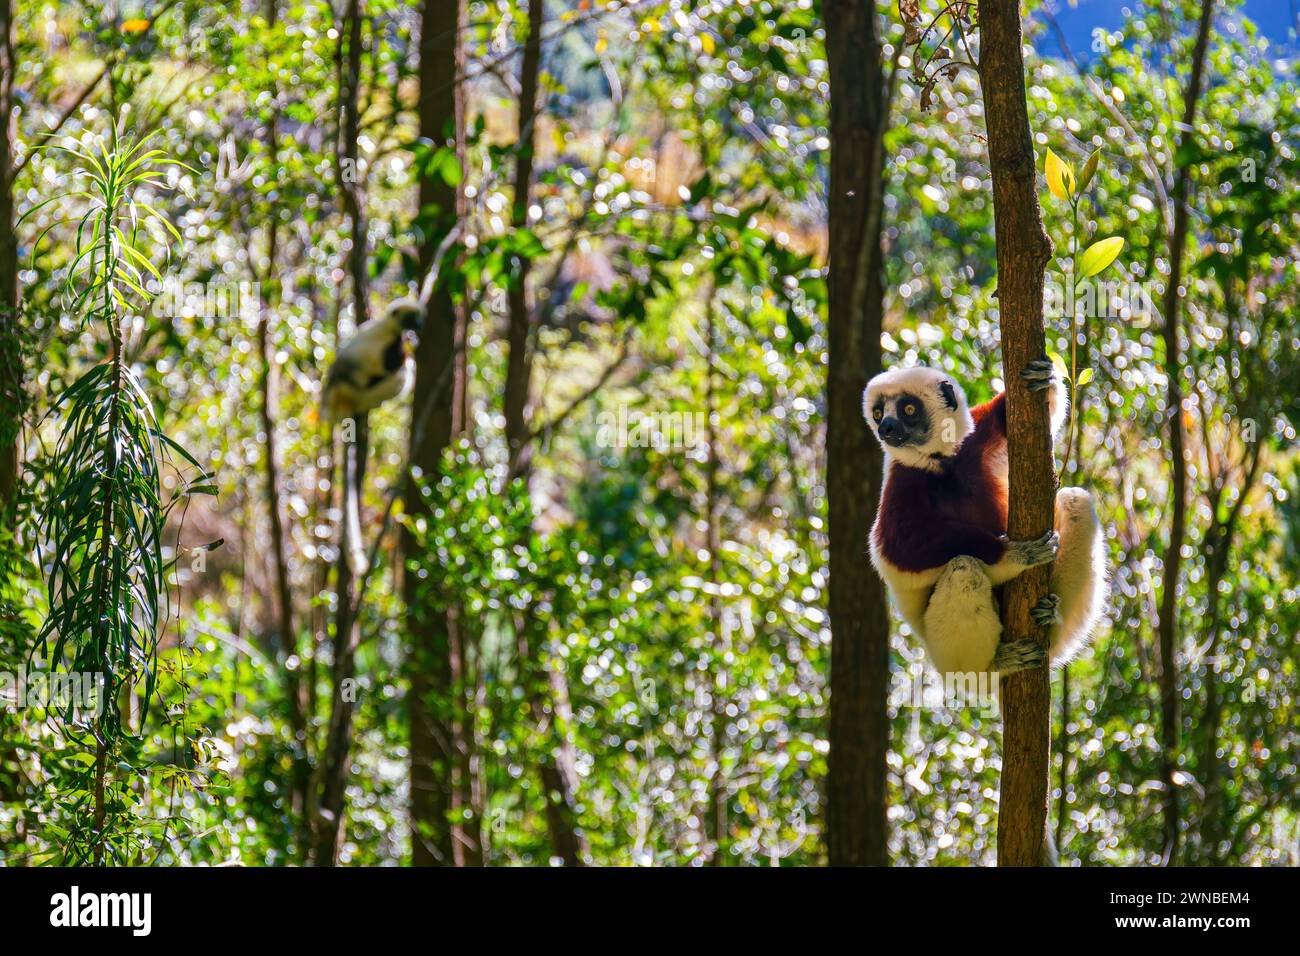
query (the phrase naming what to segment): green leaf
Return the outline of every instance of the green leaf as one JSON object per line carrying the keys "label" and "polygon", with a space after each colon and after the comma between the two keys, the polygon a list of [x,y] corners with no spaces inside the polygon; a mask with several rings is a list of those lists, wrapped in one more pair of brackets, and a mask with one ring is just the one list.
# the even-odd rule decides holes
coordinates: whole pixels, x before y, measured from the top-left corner
{"label": "green leaf", "polygon": [[439,169],[441,176],[446,185],[454,188],[460,185],[463,177],[463,172],[460,161],[454,150],[444,149]]}
{"label": "green leaf", "polygon": [[1080,388],[1088,384],[1093,378],[1093,369],[1089,367],[1082,370],[1078,375],[1075,385],[1076,388]]}
{"label": "green leaf", "polygon": [[1080,256],[1077,264],[1078,274],[1082,279],[1099,274],[1113,262],[1124,248],[1125,240],[1120,237],[1110,237],[1092,244]]}
{"label": "green leaf", "polygon": [[1090,155],[1085,164],[1079,178],[1078,191],[1081,192],[1087,188],[1094,176],[1097,170],[1102,149],[1098,148]]}

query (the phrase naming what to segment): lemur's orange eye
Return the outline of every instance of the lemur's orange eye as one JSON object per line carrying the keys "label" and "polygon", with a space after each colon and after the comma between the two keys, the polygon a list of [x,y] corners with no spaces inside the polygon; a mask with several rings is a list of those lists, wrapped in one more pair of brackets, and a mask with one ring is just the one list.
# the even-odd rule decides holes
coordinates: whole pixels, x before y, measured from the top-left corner
{"label": "lemur's orange eye", "polygon": [[916,403],[909,402],[904,405],[903,410],[904,414],[910,416],[916,414],[917,408]]}
{"label": "lemur's orange eye", "polygon": [[873,411],[873,418],[875,422],[880,422],[883,416],[883,413],[881,409],[878,408]]}

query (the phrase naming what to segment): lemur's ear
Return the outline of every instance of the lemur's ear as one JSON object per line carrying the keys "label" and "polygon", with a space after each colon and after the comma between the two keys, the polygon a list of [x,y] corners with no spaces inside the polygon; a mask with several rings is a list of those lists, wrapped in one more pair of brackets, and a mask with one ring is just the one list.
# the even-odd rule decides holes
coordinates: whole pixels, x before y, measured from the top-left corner
{"label": "lemur's ear", "polygon": [[950,410],[956,410],[959,406],[953,386],[950,381],[945,380],[940,383],[939,388],[940,393],[944,400]]}

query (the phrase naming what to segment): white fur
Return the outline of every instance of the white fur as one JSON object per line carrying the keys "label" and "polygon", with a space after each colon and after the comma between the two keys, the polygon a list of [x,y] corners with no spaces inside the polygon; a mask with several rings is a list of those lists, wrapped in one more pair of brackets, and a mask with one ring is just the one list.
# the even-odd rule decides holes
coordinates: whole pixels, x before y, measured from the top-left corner
{"label": "white fur", "polygon": [[1068,392],[1059,377],[1053,379],[1052,387],[1048,391],[1047,395],[1051,433],[1054,439],[1059,435],[1060,430],[1066,419],[1069,406]]}
{"label": "white fur", "polygon": [[371,388],[358,388],[345,381],[327,384],[325,408],[330,421],[338,421],[373,409],[384,402],[401,394],[407,385],[407,373],[404,365],[393,374],[384,378]]}
{"label": "white fur", "polygon": [[[992,588],[1018,575],[1027,567],[1007,557],[992,567],[972,557],[959,556],[941,568],[915,573],[902,572],[880,556],[873,540],[872,559],[898,605],[901,614],[926,647],[934,666],[939,673],[987,671],[1001,639],[1002,627]],[[1060,545],[1049,588],[1060,600],[1058,621],[1050,628],[1048,658],[1057,667],[1072,660],[1086,645],[1101,616],[1107,591],[1104,565],[1105,541],[1090,495],[1081,488],[1064,488],[1058,492],[1054,514]]]}
{"label": "white fur", "polygon": [[[362,535],[360,509],[361,511],[360,488],[349,488],[344,510],[346,526],[344,534],[347,560],[351,574],[355,580],[363,576],[368,568],[368,559],[365,542]],[[344,453],[347,457],[351,449],[345,448]]]}
{"label": "white fur", "polygon": [[1002,627],[986,566],[978,559],[963,556],[954,559],[945,567],[933,591],[924,614],[924,629],[921,634],[936,670],[944,674],[955,672],[970,673],[987,671],[1001,639]]}
{"label": "white fur", "polygon": [[[324,413],[329,420],[336,421],[371,410],[383,402],[400,394],[406,386],[407,376],[405,362],[394,373],[386,374],[383,363],[384,353],[395,342],[402,340],[401,310],[407,299],[393,303],[382,317],[364,323],[348,341],[341,346],[326,378],[323,402]],[[362,386],[379,376],[383,377],[368,387]]]}
{"label": "white fur", "polygon": [[[327,374],[322,402],[323,413],[327,420],[335,422],[361,415],[403,392],[408,379],[405,360],[393,373],[384,368],[384,352],[402,342],[404,331],[403,319],[413,312],[423,316],[424,307],[414,299],[399,299],[391,303],[382,317],[364,323],[348,341],[341,346]],[[344,507],[344,537],[350,569],[355,578],[363,574],[368,564],[360,520],[360,488],[348,487]]]}
{"label": "white fur", "polygon": [[1081,488],[1064,488],[1058,492],[1055,505],[1055,525],[1060,537],[1060,545],[1051,580],[1051,589],[1060,599],[1060,621],[1052,627],[1049,637],[1049,658],[1053,664],[1064,664],[1073,659],[1086,645],[1103,612],[1107,591],[1105,564],[1105,540],[1090,494]]}

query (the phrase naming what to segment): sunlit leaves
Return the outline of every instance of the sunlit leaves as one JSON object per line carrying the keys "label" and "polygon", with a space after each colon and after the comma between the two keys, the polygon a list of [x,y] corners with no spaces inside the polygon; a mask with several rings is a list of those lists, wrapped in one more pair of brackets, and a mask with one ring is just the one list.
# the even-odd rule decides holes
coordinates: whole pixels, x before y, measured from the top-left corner
{"label": "sunlit leaves", "polygon": [[80,215],[59,220],[43,231],[36,245],[60,225],[76,222],[74,256],[64,278],[64,292],[73,313],[98,314],[107,323],[115,307],[127,308],[147,301],[151,297],[146,288],[149,278],[162,279],[153,258],[160,256],[164,263],[171,255],[171,240],[179,241],[179,233],[164,213],[135,194],[142,188],[166,189],[165,171],[170,166],[193,172],[191,167],[165,155],[159,148],[145,149],[152,135],[134,139],[122,137],[115,125],[104,143],[89,135],[84,141],[45,147],[55,154],[72,157],[70,176],[79,187],[47,200],[24,213],[23,220],[47,204],[66,199],[79,199],[84,207]]}
{"label": "sunlit leaves", "polygon": [[1056,153],[1049,148],[1047,154],[1045,165],[1045,175],[1049,189],[1056,198],[1066,201],[1072,201],[1076,192],[1076,183],[1074,171],[1072,166],[1058,157]]}
{"label": "sunlit leaves", "polygon": [[1054,351],[1048,350],[1047,355],[1052,364],[1057,375],[1063,379],[1068,379],[1070,376],[1068,365],[1060,354]]}
{"label": "sunlit leaves", "polygon": [[1099,147],[1090,154],[1084,166],[1079,178],[1078,191],[1081,192],[1087,189],[1091,182],[1097,171],[1102,150]]}
{"label": "sunlit leaves", "polygon": [[1076,267],[1079,278],[1085,278],[1097,275],[1113,263],[1123,249],[1126,241],[1121,237],[1111,237],[1099,241],[1091,245],[1079,256]]}
{"label": "sunlit leaves", "polygon": [[[45,554],[49,611],[31,656],[43,667],[93,680],[99,706],[86,715],[69,706],[59,716],[72,734],[92,731],[97,756],[86,769],[88,790],[94,789],[96,828],[70,827],[66,852],[76,861],[120,854],[123,846],[110,837],[118,825],[110,820],[125,809],[115,797],[112,813],[102,794],[126,792],[105,778],[135,772],[120,756],[122,739],[130,732],[118,703],[126,690],[139,690],[141,725],[148,714],[156,688],[159,618],[167,607],[168,566],[163,559],[162,530],[168,514],[185,493],[163,501],[162,472],[170,463],[169,447],[197,468],[189,493],[211,492],[210,478],[192,457],[163,435],[143,386],[123,355],[122,314],[148,302],[147,278],[162,279],[153,257],[169,255],[168,238],[177,234],[164,215],[134,196],[141,187],[160,185],[161,168],[179,164],[156,149],[144,149],[149,137],[125,142],[115,127],[106,141],[75,143],[54,149],[73,158],[72,180],[84,187],[49,200],[81,207],[75,234],[75,256],[63,282],[73,312],[82,312],[109,338],[109,359],[91,367],[57,399],[54,411],[63,413],[61,433],[53,455],[40,528]],[[152,243],[145,238],[151,225],[157,230]]]}

